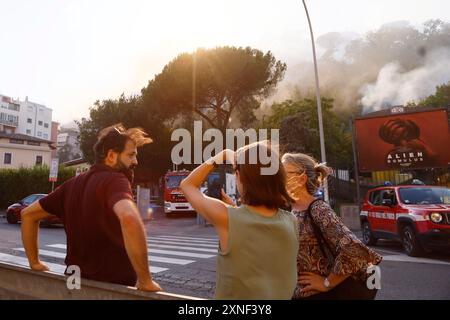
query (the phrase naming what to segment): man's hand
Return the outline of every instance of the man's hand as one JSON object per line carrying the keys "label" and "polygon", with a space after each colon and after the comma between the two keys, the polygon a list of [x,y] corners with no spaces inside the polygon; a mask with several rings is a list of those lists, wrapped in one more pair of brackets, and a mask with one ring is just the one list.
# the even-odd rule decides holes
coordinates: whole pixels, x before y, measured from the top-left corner
{"label": "man's hand", "polygon": [[36,262],[38,263],[30,264],[30,268],[35,271],[39,271],[41,272],[48,271],[50,270],[48,266],[41,262]]}
{"label": "man's hand", "polygon": [[144,283],[138,281],[138,282],[136,285],[137,289],[139,290],[153,292],[162,291],[162,289],[158,283],[152,280],[151,280]]}

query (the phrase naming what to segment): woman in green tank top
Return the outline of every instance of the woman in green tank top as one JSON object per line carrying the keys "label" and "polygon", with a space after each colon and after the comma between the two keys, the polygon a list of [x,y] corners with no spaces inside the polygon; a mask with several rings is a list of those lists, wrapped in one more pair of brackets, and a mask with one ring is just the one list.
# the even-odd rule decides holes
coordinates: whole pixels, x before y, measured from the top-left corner
{"label": "woman in green tank top", "polygon": [[[298,225],[294,214],[279,208],[285,207],[291,200],[285,186],[286,176],[278,154],[265,142],[258,142],[239,149],[235,152],[227,148],[195,169],[181,184],[182,191],[195,210],[214,226],[219,236],[220,244],[217,261],[215,299],[291,299],[297,282]],[[215,167],[226,162],[231,163],[236,173],[237,188],[241,196],[242,205],[238,207],[231,206],[220,200],[206,196],[200,190],[200,186]],[[270,156],[270,162],[260,161],[261,155]]]}

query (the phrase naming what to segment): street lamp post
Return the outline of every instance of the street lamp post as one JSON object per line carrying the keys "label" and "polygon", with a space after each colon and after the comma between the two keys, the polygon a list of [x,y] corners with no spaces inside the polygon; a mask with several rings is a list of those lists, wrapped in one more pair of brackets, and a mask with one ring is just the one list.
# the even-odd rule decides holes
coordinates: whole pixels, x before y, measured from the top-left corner
{"label": "street lamp post", "polygon": [[[319,128],[320,142],[321,156],[321,160],[324,164],[326,161],[326,156],[324,136],[323,123],[321,101],[319,83],[318,71],[315,46],[313,31],[308,11],[305,0],[302,0],[306,14],[309,26],[311,37],[313,56],[315,76],[316,96],[318,116]],[[324,182],[324,198],[326,202],[329,202],[328,184],[326,179]]]}

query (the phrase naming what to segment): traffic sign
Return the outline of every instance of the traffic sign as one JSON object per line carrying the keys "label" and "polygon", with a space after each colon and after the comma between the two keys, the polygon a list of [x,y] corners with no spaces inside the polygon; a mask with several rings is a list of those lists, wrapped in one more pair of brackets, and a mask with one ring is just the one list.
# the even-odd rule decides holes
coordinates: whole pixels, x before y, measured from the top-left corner
{"label": "traffic sign", "polygon": [[58,171],[59,163],[59,159],[57,158],[53,158],[51,161],[51,165],[50,169],[49,180],[51,182],[55,182],[57,181]]}

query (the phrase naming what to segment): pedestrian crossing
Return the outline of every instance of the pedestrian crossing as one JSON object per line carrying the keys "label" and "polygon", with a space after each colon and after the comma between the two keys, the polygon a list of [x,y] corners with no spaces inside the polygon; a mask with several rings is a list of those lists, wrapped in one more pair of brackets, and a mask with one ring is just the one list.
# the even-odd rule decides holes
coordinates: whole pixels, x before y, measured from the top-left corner
{"label": "pedestrian crossing", "polygon": [[[203,259],[209,259],[215,257],[218,251],[218,239],[214,237],[196,237],[168,235],[160,235],[158,236],[147,237],[148,251],[148,257],[150,265],[150,273],[155,274],[169,270],[175,266],[185,266],[194,263]],[[53,273],[64,273],[66,267],[64,263],[67,248],[65,243],[51,243],[40,247],[39,253],[41,261],[45,263]],[[0,262],[5,262],[25,267],[29,266],[24,247],[17,247],[12,249],[12,253],[0,253]]]}

